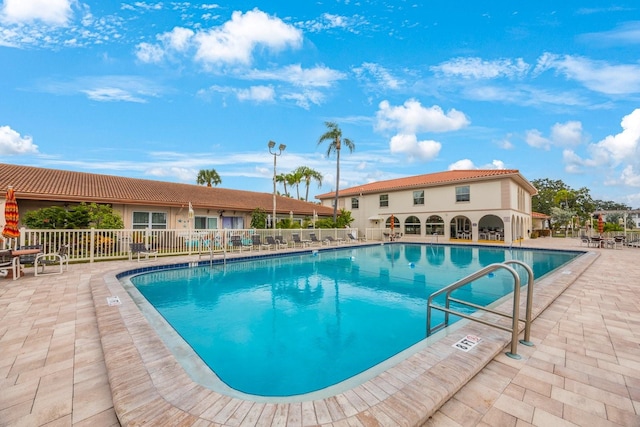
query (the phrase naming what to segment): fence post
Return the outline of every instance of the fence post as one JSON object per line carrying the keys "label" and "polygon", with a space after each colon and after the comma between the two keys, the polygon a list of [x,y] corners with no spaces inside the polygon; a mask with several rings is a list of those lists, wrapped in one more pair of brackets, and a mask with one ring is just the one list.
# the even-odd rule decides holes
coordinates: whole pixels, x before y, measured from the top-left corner
{"label": "fence post", "polygon": [[94,263],[95,249],[95,229],[93,226],[90,230],[90,243],[89,247],[90,253],[89,255],[90,263]]}

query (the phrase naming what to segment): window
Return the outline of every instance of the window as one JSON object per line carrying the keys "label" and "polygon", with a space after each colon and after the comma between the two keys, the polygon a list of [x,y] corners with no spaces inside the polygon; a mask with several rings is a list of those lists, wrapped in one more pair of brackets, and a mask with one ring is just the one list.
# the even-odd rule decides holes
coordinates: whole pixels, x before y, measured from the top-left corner
{"label": "window", "polygon": [[218,229],[217,225],[218,219],[217,217],[212,217],[196,216],[194,222],[194,228],[197,229]]}
{"label": "window", "polygon": [[470,200],[470,186],[461,186],[455,188],[456,194],[456,202],[469,202]]}
{"label": "window", "polygon": [[144,229],[148,228],[153,229],[167,229],[167,214],[162,212],[133,212],[133,229]]}
{"label": "window", "polygon": [[388,207],[388,195],[386,194],[384,195],[380,195],[379,200],[379,206],[382,207]]}
{"label": "window", "polygon": [[358,209],[359,207],[359,199],[355,197],[353,198],[351,198],[351,208],[354,209]]}
{"label": "window", "polygon": [[424,205],[424,190],[419,190],[421,191],[414,191],[413,194],[413,204],[416,205]]}

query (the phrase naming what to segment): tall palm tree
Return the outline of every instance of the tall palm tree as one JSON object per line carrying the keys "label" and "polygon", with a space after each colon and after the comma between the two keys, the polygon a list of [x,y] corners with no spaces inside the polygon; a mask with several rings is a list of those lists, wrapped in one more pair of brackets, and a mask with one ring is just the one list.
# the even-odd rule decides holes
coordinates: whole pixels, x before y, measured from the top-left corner
{"label": "tall palm tree", "polygon": [[308,195],[311,182],[313,180],[317,181],[319,188],[322,184],[323,177],[321,173],[315,170],[305,166],[300,166],[294,171],[300,174],[306,185],[305,201],[308,201]]}
{"label": "tall palm tree", "polygon": [[330,141],[330,144],[327,150],[327,156],[329,156],[333,150],[336,152],[337,159],[336,164],[336,181],[333,220],[335,224],[337,220],[337,216],[339,192],[340,168],[340,152],[343,142],[352,153],[355,148],[355,144],[349,138],[342,138],[342,132],[338,125],[334,122],[327,122],[324,123],[328,130],[318,139],[318,145],[326,141]]}
{"label": "tall palm tree", "polygon": [[196,180],[198,185],[202,185],[206,184],[208,188],[213,186],[212,185],[216,186],[222,182],[219,175],[215,169],[205,170],[204,169],[199,171],[198,175]]}
{"label": "tall palm tree", "polygon": [[284,187],[284,191],[283,195],[286,196],[288,196],[287,187],[287,175],[283,173],[281,173],[276,176],[276,182],[278,183],[282,183]]}
{"label": "tall palm tree", "polygon": [[298,168],[287,175],[289,184],[293,187],[294,186],[295,186],[298,200],[300,199],[299,190],[299,186],[302,181],[303,177],[300,173],[299,174]]}

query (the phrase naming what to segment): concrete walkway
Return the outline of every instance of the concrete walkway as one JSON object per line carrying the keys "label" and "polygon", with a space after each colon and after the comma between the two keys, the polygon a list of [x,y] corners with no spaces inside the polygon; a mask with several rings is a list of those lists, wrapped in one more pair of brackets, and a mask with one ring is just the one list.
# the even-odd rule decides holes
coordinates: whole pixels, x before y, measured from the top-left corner
{"label": "concrete walkway", "polygon": [[[438,410],[424,425],[429,426],[640,426],[640,297],[637,289],[640,285],[640,249],[625,248],[619,249],[591,249],[601,256],[534,321],[532,331],[533,347],[519,346],[520,360],[509,359],[501,352]],[[110,387],[90,281],[114,268],[114,263],[75,264],[63,275],[34,277],[28,268],[26,276],[16,281],[0,278],[0,426],[103,426],[120,425],[114,409],[114,396],[122,397],[120,389]],[[576,249],[580,243],[574,239],[547,239],[529,240],[526,246]],[[403,425],[401,417],[385,423],[361,416],[330,425]],[[129,424],[162,425],[163,413],[152,419],[128,419]],[[303,418],[290,417],[279,425],[306,425]],[[216,425],[198,420],[184,419],[184,425]],[[121,261],[123,270],[140,264]],[[272,425],[287,418],[278,418],[276,406]],[[247,418],[234,421],[238,425],[250,425]],[[254,425],[267,425],[256,417]]]}

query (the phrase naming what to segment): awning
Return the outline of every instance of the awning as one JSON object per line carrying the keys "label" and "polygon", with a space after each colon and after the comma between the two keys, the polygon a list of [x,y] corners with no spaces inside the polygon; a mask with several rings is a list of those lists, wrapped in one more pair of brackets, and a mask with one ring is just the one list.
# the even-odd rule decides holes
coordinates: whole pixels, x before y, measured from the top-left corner
{"label": "awning", "polygon": [[369,221],[383,221],[384,219],[384,218],[378,215],[375,215],[368,218]]}

